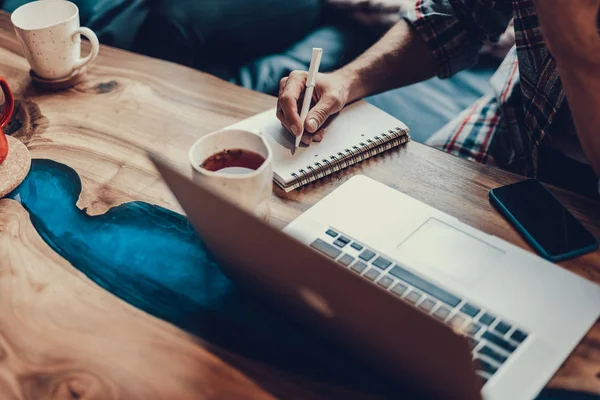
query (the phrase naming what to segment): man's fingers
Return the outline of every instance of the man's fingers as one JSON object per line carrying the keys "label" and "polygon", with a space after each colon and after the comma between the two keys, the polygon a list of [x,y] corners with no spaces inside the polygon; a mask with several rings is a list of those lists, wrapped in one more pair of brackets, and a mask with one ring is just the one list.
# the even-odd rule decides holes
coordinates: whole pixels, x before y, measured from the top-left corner
{"label": "man's fingers", "polygon": [[281,126],[288,131],[290,130],[288,126],[283,122],[281,122]]}
{"label": "man's fingers", "polygon": [[299,135],[302,131],[301,122],[298,109],[298,102],[305,88],[306,80],[306,73],[298,71],[293,71],[285,82],[280,82],[280,85],[284,86],[280,91],[279,102],[286,124],[295,135]]}
{"label": "man's fingers", "polygon": [[281,107],[278,101],[276,115],[278,119],[282,122],[282,125],[285,121],[285,116]]}
{"label": "man's fingers", "polygon": [[314,138],[315,137],[311,134],[307,134],[305,133],[302,138],[302,143],[307,144],[305,145],[310,145],[312,142]]}
{"label": "man's fingers", "polygon": [[276,112],[277,118],[282,122],[284,122],[284,118],[285,116],[281,107],[280,100],[282,94],[287,82],[288,77],[283,77],[280,81],[279,89]]}
{"label": "man's fingers", "polygon": [[320,129],[318,132],[313,135],[313,141],[316,142],[321,142],[323,139],[324,132],[323,129]]}
{"label": "man's fingers", "polygon": [[306,120],[305,125],[306,130],[311,133],[317,132],[320,129],[330,116],[340,111],[343,106],[342,101],[335,97],[326,95],[320,99],[320,100],[312,109],[309,113]]}
{"label": "man's fingers", "polygon": [[287,83],[288,77],[285,77],[280,80],[279,89],[278,97],[280,97],[283,92],[283,91],[285,88]]}

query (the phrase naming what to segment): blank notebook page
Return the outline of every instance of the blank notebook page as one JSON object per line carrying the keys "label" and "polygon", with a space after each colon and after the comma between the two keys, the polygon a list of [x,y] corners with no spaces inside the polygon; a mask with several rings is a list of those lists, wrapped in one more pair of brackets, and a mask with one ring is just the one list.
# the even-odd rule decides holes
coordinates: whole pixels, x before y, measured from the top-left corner
{"label": "blank notebook page", "polygon": [[359,101],[343,109],[325,128],[325,134],[321,143],[314,142],[308,146],[303,144],[297,149],[295,154],[291,153],[294,147],[294,136],[285,129],[277,118],[275,109],[264,112],[229,127],[228,129],[258,130],[263,133],[272,150],[273,156],[273,166],[276,180],[285,186],[294,180],[293,174],[314,164],[355,146],[360,147],[360,143],[365,143],[377,136],[399,128],[408,133],[408,129],[402,122],[364,101]]}

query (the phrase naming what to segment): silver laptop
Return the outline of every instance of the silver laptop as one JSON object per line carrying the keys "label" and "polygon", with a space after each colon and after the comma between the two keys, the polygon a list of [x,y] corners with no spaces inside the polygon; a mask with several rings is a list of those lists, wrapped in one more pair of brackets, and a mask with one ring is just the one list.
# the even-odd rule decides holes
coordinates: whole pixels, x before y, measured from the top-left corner
{"label": "silver laptop", "polygon": [[371,179],[361,176],[354,177],[287,226],[282,233],[259,221],[208,190],[198,186],[160,160],[152,158],[209,249],[222,261],[222,268],[242,284],[292,311],[297,316],[341,343],[394,379],[403,382],[422,397],[439,398],[506,400],[532,399],[537,395],[600,315],[600,287],[511,244],[477,230],[450,216]]}

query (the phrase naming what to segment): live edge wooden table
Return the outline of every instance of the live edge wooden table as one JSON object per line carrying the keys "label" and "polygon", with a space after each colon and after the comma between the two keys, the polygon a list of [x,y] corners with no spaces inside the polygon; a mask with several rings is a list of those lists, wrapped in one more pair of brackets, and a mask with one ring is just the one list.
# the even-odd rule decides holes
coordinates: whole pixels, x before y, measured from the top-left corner
{"label": "live edge wooden table", "polygon": [[[308,379],[232,353],[135,308],[100,287],[51,249],[34,228],[27,211],[16,200],[0,199],[0,399],[60,399],[299,398],[374,398],[373,394]],[[238,87],[192,69],[103,46],[87,81],[69,90],[55,93],[37,89],[31,84],[28,65],[17,42],[7,14],[0,14],[0,74],[9,82],[19,103],[11,134],[27,145],[33,158],[50,159],[75,169],[83,184],[77,205],[91,215],[100,215],[117,205],[138,200],[180,212],[179,207],[151,164],[138,149],[113,138],[120,137],[155,151],[185,168],[188,148],[198,137],[274,106],[277,99]],[[290,194],[274,193],[272,205],[272,223],[281,228],[355,174],[364,174],[454,216],[482,230],[530,250],[516,232],[488,203],[488,189],[520,180],[516,176],[457,158],[416,143],[405,146]],[[596,324],[551,381],[548,386],[600,393],[600,322]],[[552,191],[595,235],[600,237],[600,204],[561,190]],[[564,267],[590,280],[600,283],[600,251],[560,264]]]}

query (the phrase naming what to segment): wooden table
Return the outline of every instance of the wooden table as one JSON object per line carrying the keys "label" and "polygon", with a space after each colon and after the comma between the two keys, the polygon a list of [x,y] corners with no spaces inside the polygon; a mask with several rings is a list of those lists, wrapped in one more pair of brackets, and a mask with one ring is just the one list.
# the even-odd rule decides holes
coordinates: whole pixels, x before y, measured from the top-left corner
{"label": "wooden table", "polygon": [[[34,230],[26,210],[15,200],[0,200],[0,391],[3,398],[41,398],[52,393],[59,398],[121,399],[176,398],[365,398],[371,395],[277,371],[271,367],[233,354],[134,308],[99,287],[53,251]],[[36,89],[30,82],[27,61],[23,58],[7,14],[0,14],[0,74],[9,82],[18,101],[18,111],[9,130],[28,146],[34,158],[48,158],[72,167],[80,175],[83,187],[77,206],[94,215],[135,199],[179,211],[178,205],[141,151],[113,138],[118,136],[161,153],[184,168],[188,148],[198,137],[276,105],[275,98],[240,88],[192,69],[103,46],[87,82],[67,91],[54,93]],[[415,142],[288,195],[278,192],[273,196],[273,223],[281,228],[352,176],[361,172],[482,230],[529,249],[512,227],[492,209],[487,199],[488,189],[520,180],[517,176],[457,158]],[[549,386],[600,392],[600,322],[596,324],[552,380]],[[600,237],[600,204],[561,190],[552,190],[595,235]],[[600,252],[595,252],[560,265],[600,284]]]}

